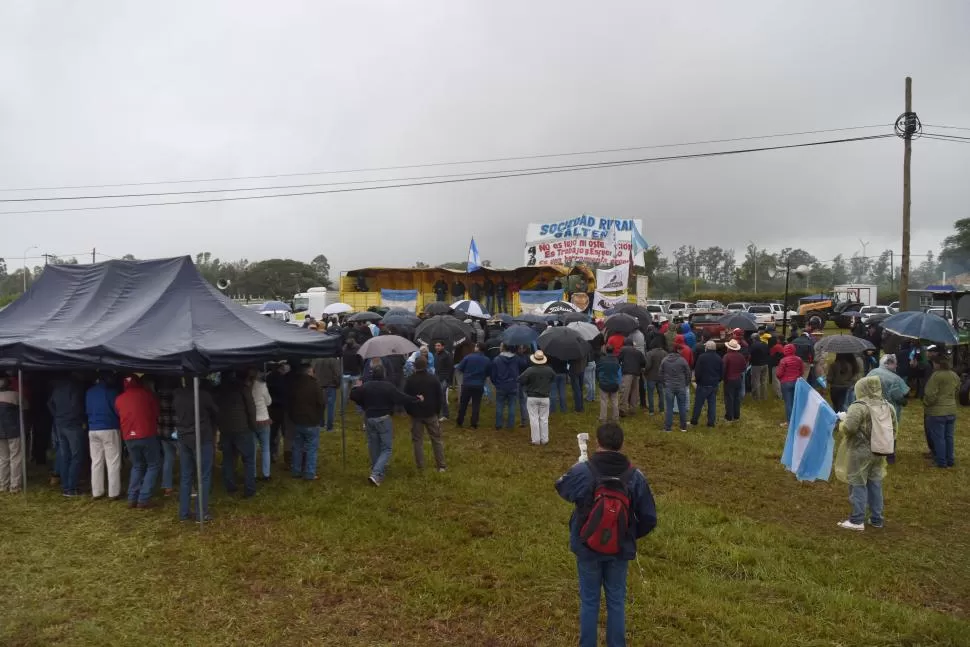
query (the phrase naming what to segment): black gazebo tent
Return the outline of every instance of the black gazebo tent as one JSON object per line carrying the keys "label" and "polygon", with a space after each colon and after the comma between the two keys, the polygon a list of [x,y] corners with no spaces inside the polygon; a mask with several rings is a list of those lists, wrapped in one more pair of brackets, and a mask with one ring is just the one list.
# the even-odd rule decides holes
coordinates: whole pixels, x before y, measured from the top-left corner
{"label": "black gazebo tent", "polygon": [[[146,261],[111,261],[90,265],[50,265],[24,295],[0,313],[0,369],[37,370],[110,368],[123,370],[186,375],[194,378],[197,404],[199,375],[246,364],[251,364],[282,357],[326,357],[340,354],[340,337],[317,333],[279,322],[232,302],[201,276],[188,256]],[[24,437],[21,407],[21,433]]]}

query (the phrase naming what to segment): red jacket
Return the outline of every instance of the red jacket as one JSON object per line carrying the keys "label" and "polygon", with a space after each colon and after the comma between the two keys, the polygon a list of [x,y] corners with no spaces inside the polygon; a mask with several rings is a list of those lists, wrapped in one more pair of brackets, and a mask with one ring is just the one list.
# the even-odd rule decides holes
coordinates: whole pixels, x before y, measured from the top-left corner
{"label": "red jacket", "polygon": [[747,367],[747,359],[738,351],[729,351],[724,354],[723,360],[724,380],[740,380],[742,377]]}
{"label": "red jacket", "polygon": [[606,344],[613,347],[613,355],[618,357],[623,346],[625,341],[625,336],[617,333],[610,336],[607,340]]}
{"label": "red jacket", "polygon": [[155,396],[141,385],[137,378],[129,378],[125,383],[125,391],[115,399],[115,407],[120,419],[121,432],[123,440],[132,440],[157,437],[157,425],[159,414],[159,403]]}
{"label": "red jacket", "polygon": [[787,344],[783,349],[784,356],[777,367],[776,372],[779,382],[784,383],[794,382],[802,376],[804,365],[802,359],[795,354],[795,347],[791,344]]}
{"label": "red jacket", "polygon": [[675,346],[680,345],[679,353],[687,362],[689,367],[693,368],[694,364],[694,356],[693,352],[687,344],[686,344],[684,335],[677,334],[674,341]]}

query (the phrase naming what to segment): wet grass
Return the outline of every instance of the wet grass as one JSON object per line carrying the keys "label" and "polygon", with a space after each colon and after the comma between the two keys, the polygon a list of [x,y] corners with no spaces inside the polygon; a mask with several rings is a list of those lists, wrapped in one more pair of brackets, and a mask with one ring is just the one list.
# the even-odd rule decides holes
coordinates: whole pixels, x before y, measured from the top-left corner
{"label": "wet grass", "polygon": [[[348,416],[348,467],[341,467],[339,435],[323,435],[321,480],[310,484],[277,475],[252,501],[228,497],[217,483],[213,509],[218,519],[203,532],[178,522],[174,499],[155,510],[129,511],[123,504],[63,499],[37,480],[28,497],[0,496],[0,535],[4,580],[0,641],[5,646],[90,645],[462,645],[492,647],[575,644],[577,606],[574,561],[567,545],[568,506],[557,498],[551,484],[577,458],[575,432],[594,430],[594,414],[554,415],[549,447],[531,448],[527,430],[474,432],[446,427],[447,474],[414,469],[404,419],[396,419],[395,455],[387,482],[379,490],[368,485],[364,443],[357,416]],[[662,435],[658,417],[639,416],[626,422],[627,452],[647,473],[658,499],[659,529],[642,543],[640,560],[630,566],[627,626],[631,645],[969,645],[970,636],[970,485],[967,417],[958,420],[957,469],[934,470],[926,462],[919,406],[905,411],[899,461],[885,481],[887,528],[852,535],[834,525],[848,513],[847,491],[840,482],[800,484],[778,464],[784,440],[779,402],[746,404],[742,424]]]}

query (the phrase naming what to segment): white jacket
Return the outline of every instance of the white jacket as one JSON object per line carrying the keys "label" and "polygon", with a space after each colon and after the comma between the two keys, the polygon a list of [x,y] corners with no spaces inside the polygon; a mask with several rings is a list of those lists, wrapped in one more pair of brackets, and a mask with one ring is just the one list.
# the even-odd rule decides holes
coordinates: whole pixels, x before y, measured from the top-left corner
{"label": "white jacket", "polygon": [[256,409],[256,422],[264,422],[270,420],[268,409],[272,402],[266,383],[260,379],[253,382],[252,393]]}

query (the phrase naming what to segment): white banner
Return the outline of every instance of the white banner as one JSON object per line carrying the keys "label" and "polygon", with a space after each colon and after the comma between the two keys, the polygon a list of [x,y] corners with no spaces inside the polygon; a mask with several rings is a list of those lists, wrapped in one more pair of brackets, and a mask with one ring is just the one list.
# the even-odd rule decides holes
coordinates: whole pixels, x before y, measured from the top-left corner
{"label": "white banner", "polygon": [[637,303],[640,305],[646,305],[649,295],[649,277],[645,275],[636,275],[636,289]]}
{"label": "white banner", "polygon": [[381,306],[388,308],[402,308],[414,312],[416,311],[418,290],[403,290],[381,289]]}
{"label": "white banner", "polygon": [[598,269],[596,272],[596,289],[603,292],[615,292],[620,291],[624,292],[627,290],[629,273],[629,263],[623,263],[612,268],[606,269]]}
{"label": "white banner", "polygon": [[617,304],[626,302],[627,298],[625,293],[611,294],[604,294],[598,291],[594,292],[593,310],[596,311],[603,312],[614,307]]}
{"label": "white banner", "polygon": [[530,223],[527,229],[525,255],[525,265],[570,265],[578,262],[604,264],[628,263],[633,245],[634,227],[642,234],[642,221],[631,219],[621,220],[595,217],[585,214],[579,217],[545,223]]}

